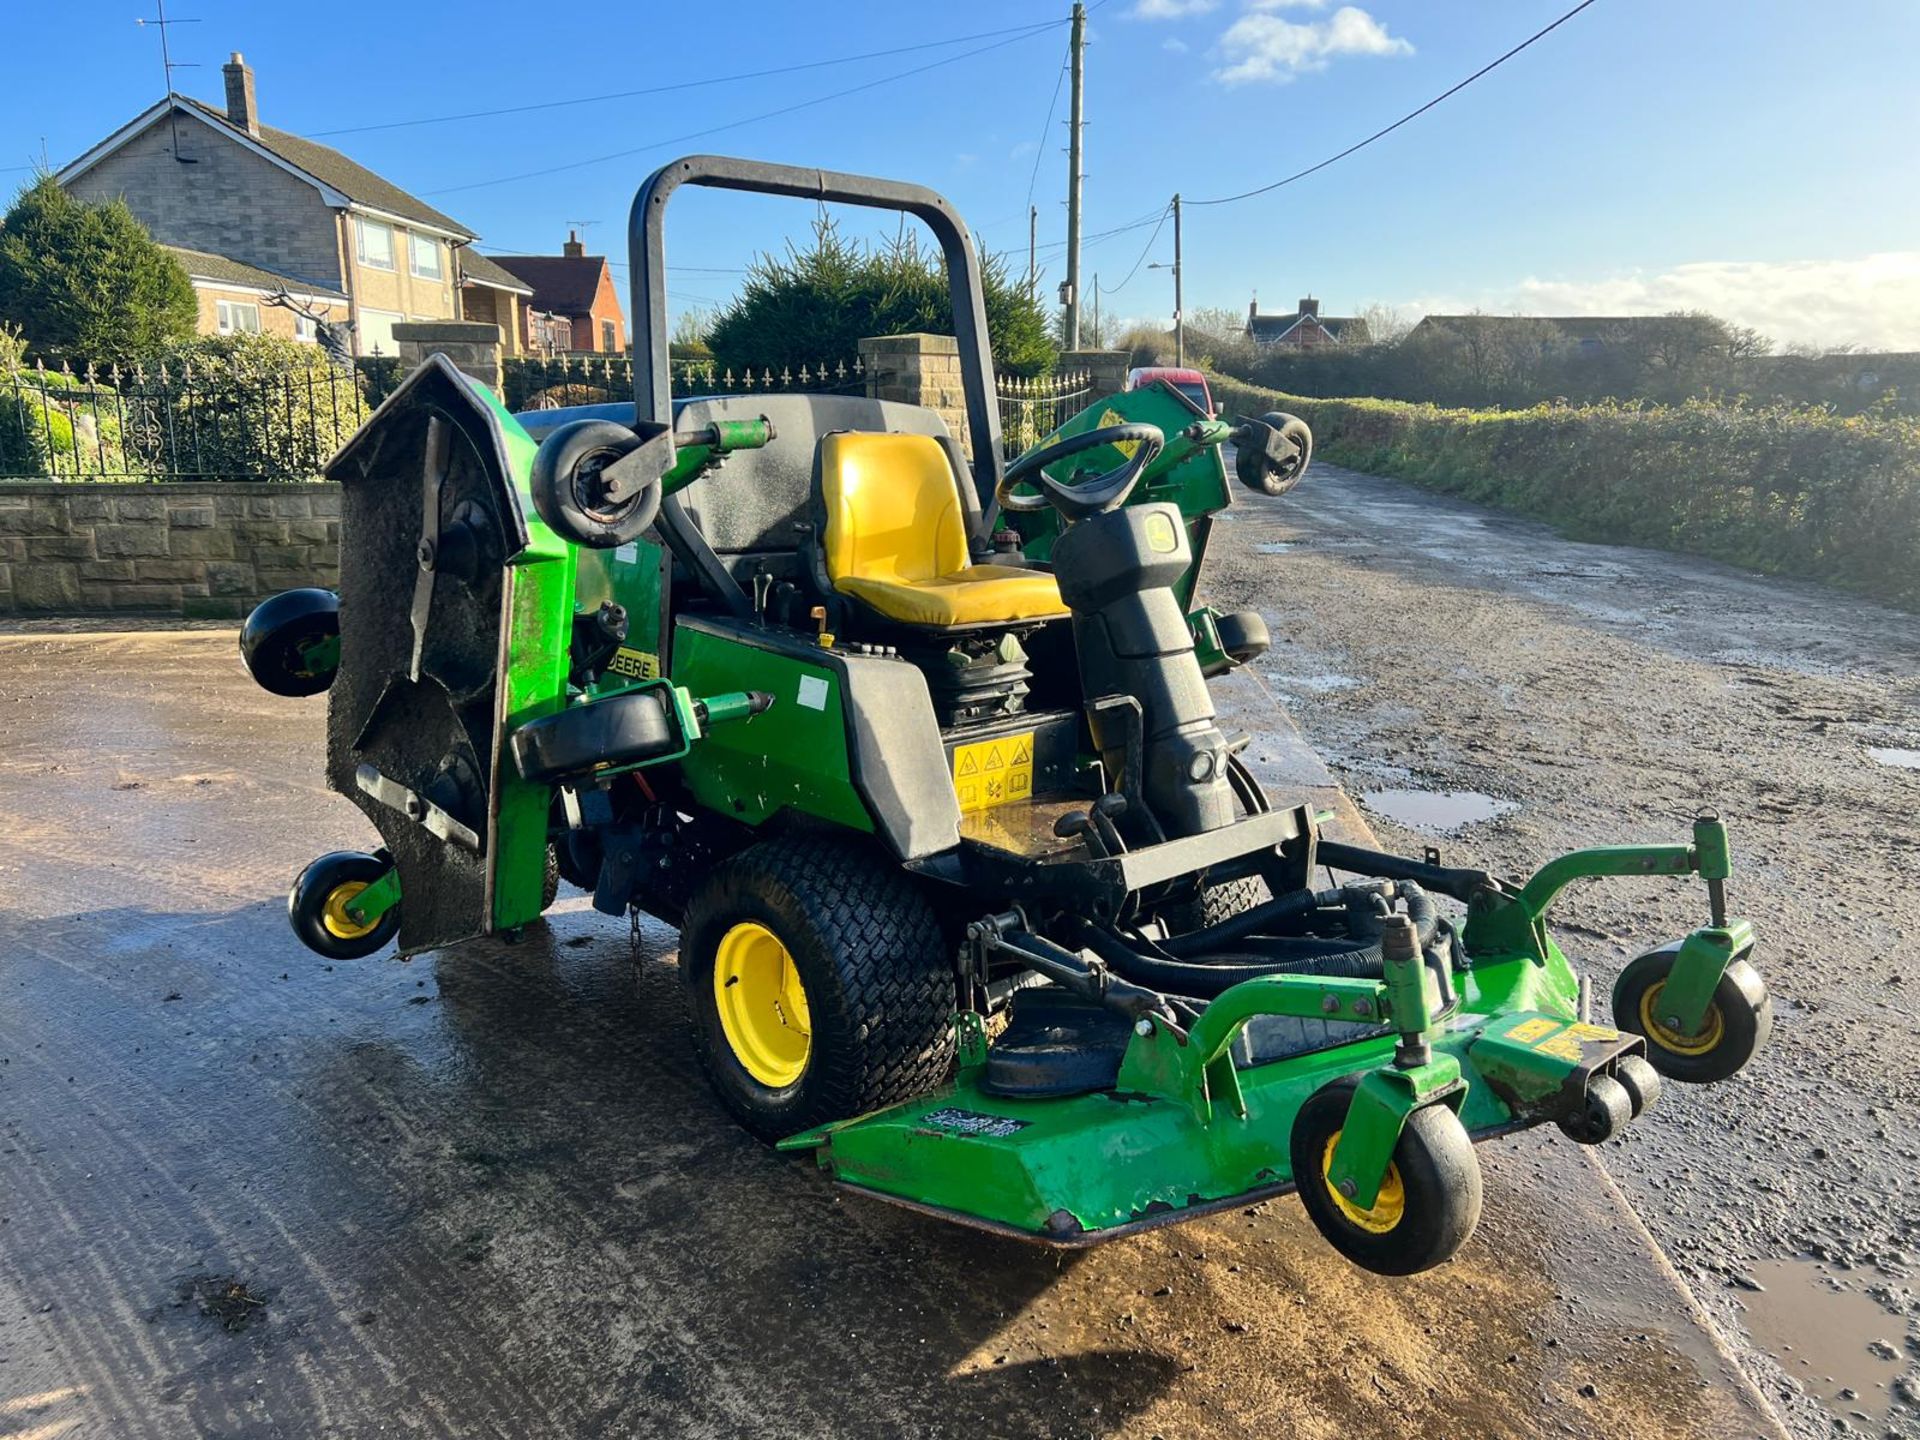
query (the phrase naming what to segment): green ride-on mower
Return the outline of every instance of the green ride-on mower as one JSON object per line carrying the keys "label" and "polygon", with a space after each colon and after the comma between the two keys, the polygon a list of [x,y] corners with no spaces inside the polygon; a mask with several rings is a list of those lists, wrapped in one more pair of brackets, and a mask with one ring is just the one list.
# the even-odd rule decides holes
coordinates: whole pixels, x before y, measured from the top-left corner
{"label": "green ride-on mower", "polygon": [[[529,925],[568,878],[610,916],[645,911],[679,928],[694,1053],[736,1119],[859,1191],[1024,1239],[1077,1247],[1295,1189],[1331,1244],[1362,1267],[1402,1275],[1441,1263],[1473,1230],[1482,1203],[1474,1142],[1547,1121],[1587,1144],[1616,1135],[1674,1081],[1725,1080],[1753,1056],[1772,1026],[1748,923],[1727,916],[1728,835],[1709,814],[1683,843],[1591,849],[1555,858],[1524,882],[1328,840],[1313,809],[1269,797],[1217,722],[1208,682],[1263,653],[1269,634],[1257,613],[1209,609],[1195,593],[1214,515],[1230,504],[1228,473],[1271,496],[1300,481],[1312,440],[1290,416],[1215,420],[1164,384],[1100,400],[1004,468],[979,269],[966,227],[938,194],[905,184],[705,156],[670,163],[647,180],[632,208],[634,402],[518,415],[436,356],[405,381],[331,464],[344,504],[340,589],[277,595],[248,620],[241,646],[255,677],[278,694],[329,692],[328,778],[380,831],[381,850],[316,859],[289,897],[294,930],[320,955],[410,954]],[[690,184],[905,211],[933,230],[950,280],[967,424],[958,440],[933,410],[840,393],[671,398],[663,227],[669,199]],[[1632,962],[1613,989],[1612,1027],[1589,1023],[1587,990],[1546,925],[1559,892],[1580,877],[1666,875],[1704,880],[1709,924]]]}

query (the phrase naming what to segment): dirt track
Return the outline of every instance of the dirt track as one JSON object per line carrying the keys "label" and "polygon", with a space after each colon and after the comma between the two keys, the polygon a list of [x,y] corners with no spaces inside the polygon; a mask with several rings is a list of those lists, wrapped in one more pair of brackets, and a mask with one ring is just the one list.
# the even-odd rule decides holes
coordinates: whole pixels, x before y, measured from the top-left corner
{"label": "dirt track", "polygon": [[[1455,1264],[1409,1282],[1383,1283],[1334,1258],[1289,1199],[1066,1258],[836,1195],[802,1159],[777,1157],[729,1126],[689,1062],[670,932],[650,928],[639,951],[576,896],[517,946],[489,943],[411,963],[318,964],[291,941],[281,898],[292,873],[317,851],[369,841],[355,810],[319,786],[321,703],[274,701],[239,674],[231,632],[0,635],[0,699],[10,731],[0,771],[0,1433],[53,1437],[477,1435],[813,1436],[1471,1436],[1748,1437],[1773,1428],[1584,1151],[1542,1134],[1486,1148],[1487,1220]],[[1261,738],[1268,764],[1309,785],[1326,778],[1279,726]]]}
{"label": "dirt track", "polygon": [[[1278,501],[1240,496],[1208,577],[1212,597],[1252,597],[1277,637],[1259,672],[1389,842],[1441,844],[1449,860],[1518,875],[1560,850],[1619,840],[1684,839],[1692,813],[1713,804],[1729,818],[1735,847],[1734,907],[1760,927],[1759,963],[1776,999],[1775,1043],[1742,1080],[1703,1092],[1669,1086],[1662,1113],[1604,1156],[1659,1241],[1727,1331],[1759,1342],[1748,1365],[1801,1433],[1920,1434],[1920,1193],[1917,1189],[1920,977],[1900,951],[1920,930],[1920,772],[1885,760],[1920,762],[1920,620],[1816,587],[1757,578],[1682,557],[1565,542],[1544,528],[1384,480],[1318,466],[1300,490]],[[1571,891],[1560,912],[1568,951],[1606,984],[1630,956],[1705,919],[1698,886],[1616,880]],[[1450,835],[1395,823],[1410,790],[1468,792],[1515,807]]]}

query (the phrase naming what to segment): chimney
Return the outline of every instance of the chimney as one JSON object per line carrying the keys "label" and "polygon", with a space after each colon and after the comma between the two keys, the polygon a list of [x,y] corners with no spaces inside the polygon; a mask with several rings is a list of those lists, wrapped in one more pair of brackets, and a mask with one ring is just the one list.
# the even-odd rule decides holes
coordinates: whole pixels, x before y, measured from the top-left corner
{"label": "chimney", "polygon": [[1249,324],[1258,317],[1257,299],[1257,295],[1250,300],[1248,315]]}
{"label": "chimney", "polygon": [[222,67],[225,84],[227,118],[235,125],[258,137],[260,132],[253,71],[244,61],[241,52],[236,51],[231,54],[231,60]]}
{"label": "chimney", "polygon": [[568,258],[583,258],[585,254],[584,245],[578,240],[577,231],[570,230],[568,239],[563,245],[563,255]]}
{"label": "chimney", "polygon": [[1298,313],[1307,316],[1319,317],[1319,301],[1311,296],[1298,300]]}

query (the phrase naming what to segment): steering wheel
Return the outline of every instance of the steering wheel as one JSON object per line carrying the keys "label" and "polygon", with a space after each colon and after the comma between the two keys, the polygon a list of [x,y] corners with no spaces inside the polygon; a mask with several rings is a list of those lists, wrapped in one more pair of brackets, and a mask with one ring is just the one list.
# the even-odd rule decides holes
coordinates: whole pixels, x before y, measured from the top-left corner
{"label": "steering wheel", "polygon": [[[1141,475],[1164,448],[1164,435],[1158,427],[1143,423],[1124,423],[1071,435],[1023,456],[1006,470],[994,493],[1001,510],[1016,513],[1034,513],[1051,504],[1067,524],[1113,510],[1126,501]],[[1045,473],[1046,467],[1074,455],[1106,446],[1133,443],[1136,448],[1119,466],[1083,481],[1083,472],[1076,472],[1074,484],[1063,484]],[[1036,491],[1020,491],[1022,485],[1036,487]]]}

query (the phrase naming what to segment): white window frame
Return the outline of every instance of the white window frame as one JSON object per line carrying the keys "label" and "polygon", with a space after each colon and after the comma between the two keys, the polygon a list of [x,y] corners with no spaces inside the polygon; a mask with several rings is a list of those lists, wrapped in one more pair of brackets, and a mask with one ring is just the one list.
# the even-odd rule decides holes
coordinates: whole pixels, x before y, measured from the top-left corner
{"label": "white window frame", "polygon": [[[433,237],[410,231],[408,235],[409,264],[412,275],[437,281],[444,278],[445,269],[441,259],[441,245]],[[421,263],[422,250],[431,258],[431,268],[424,267]]]}
{"label": "white window frame", "polygon": [[[369,356],[379,353],[384,356],[398,356],[398,343],[391,335],[392,324],[406,322],[408,317],[402,312],[388,311],[362,306],[359,312],[361,321],[359,354]],[[386,343],[382,344],[377,335],[371,333],[376,322],[385,322],[381,327],[386,331]]]}
{"label": "white window frame", "polygon": [[[393,227],[382,222],[355,216],[356,254],[359,263],[367,268],[388,271],[395,270]],[[368,242],[369,234],[377,231],[385,236],[386,256],[383,260],[370,253]]]}
{"label": "white window frame", "polygon": [[[233,300],[216,299],[216,318],[218,334],[225,335],[240,333],[260,333],[261,328],[258,304]],[[251,316],[251,323],[243,323],[243,316]]]}
{"label": "white window frame", "polygon": [[296,313],[293,318],[295,340],[304,343],[317,343],[317,322],[311,317]]}

